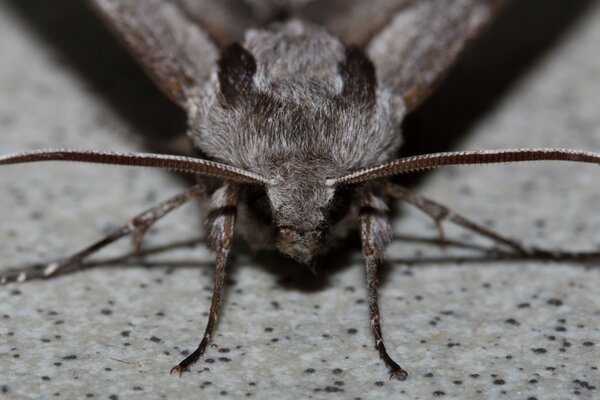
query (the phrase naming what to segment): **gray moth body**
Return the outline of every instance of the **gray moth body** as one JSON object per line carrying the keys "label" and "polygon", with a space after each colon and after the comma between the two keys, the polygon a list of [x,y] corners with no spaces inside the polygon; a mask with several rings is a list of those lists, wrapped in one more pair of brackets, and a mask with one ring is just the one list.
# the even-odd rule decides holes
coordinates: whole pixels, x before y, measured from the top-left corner
{"label": "gray moth body", "polygon": [[344,234],[348,225],[343,219],[356,219],[358,206],[346,189],[334,189],[326,184],[327,178],[391,160],[401,144],[400,123],[405,110],[404,103],[376,81],[374,66],[359,49],[346,47],[323,29],[300,21],[273,24],[267,29],[249,30],[242,46],[234,45],[226,50],[212,78],[198,96],[189,98],[189,133],[196,147],[213,159],[257,173],[277,183],[265,190],[247,186],[241,189],[244,207],[240,207],[240,230],[253,248],[271,248],[275,245],[280,251],[302,262],[308,263],[316,253],[332,243],[331,233]]}
{"label": "gray moth body", "polygon": [[[290,1],[285,3],[266,1],[148,1],[135,5],[122,1],[97,0],[92,2],[168,95],[188,112],[189,134],[197,150],[205,157],[261,175],[278,183],[265,189],[240,187],[238,229],[252,248],[275,248],[303,263],[308,263],[356,225],[357,209],[357,192],[343,188],[337,190],[326,184],[327,178],[343,175],[394,159],[402,141],[399,128],[404,115],[422,101],[469,41],[490,18],[503,0],[413,1],[409,0],[345,1]],[[271,22],[284,15],[287,22]]]}

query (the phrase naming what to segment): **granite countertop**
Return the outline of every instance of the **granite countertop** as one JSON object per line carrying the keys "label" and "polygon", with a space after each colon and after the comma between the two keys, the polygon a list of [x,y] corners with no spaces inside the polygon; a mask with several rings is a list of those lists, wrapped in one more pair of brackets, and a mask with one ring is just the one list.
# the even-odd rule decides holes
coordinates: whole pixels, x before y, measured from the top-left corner
{"label": "granite countertop", "polygon": [[[202,242],[202,214],[199,205],[191,203],[159,223],[146,237],[145,250],[157,249],[143,259],[128,259],[55,279],[0,286],[0,383],[2,398],[301,398],[486,398],[531,399],[598,398],[600,387],[600,277],[598,262],[556,262],[507,258],[486,250],[492,244],[458,228],[446,226],[447,236],[460,244],[443,247],[429,241],[437,236],[431,220],[400,202],[393,207],[395,238],[387,253],[388,264],[382,274],[381,303],[384,333],[389,351],[411,374],[406,382],[391,381],[372,345],[365,300],[364,270],[359,246],[348,244],[342,261],[320,267],[316,276],[282,258],[266,255],[254,256],[240,244],[229,264],[227,292],[214,342],[203,359],[181,377],[169,375],[169,369],[197,345],[203,331],[211,292],[213,257]],[[436,94],[406,125],[409,145],[415,151],[483,148],[564,147],[600,152],[600,3],[592,1],[535,1],[513,5],[482,42],[476,45]],[[185,128],[182,114],[165,100],[87,10],[76,2],[15,1],[0,1],[0,152],[63,147],[143,152]],[[47,263],[71,254],[151,205],[184,189],[190,182],[169,172],[51,163],[0,168],[0,271]],[[408,183],[410,187],[504,233],[550,249],[597,250],[600,243],[600,175],[597,166],[543,163],[522,165],[448,169],[426,174]],[[131,253],[130,242],[125,239],[97,255],[102,261]]]}

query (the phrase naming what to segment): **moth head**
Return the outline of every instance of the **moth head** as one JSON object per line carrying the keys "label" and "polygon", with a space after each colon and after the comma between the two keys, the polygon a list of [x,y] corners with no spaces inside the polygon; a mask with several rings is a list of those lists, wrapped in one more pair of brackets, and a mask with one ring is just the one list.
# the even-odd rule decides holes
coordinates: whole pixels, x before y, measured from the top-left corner
{"label": "moth head", "polygon": [[353,190],[346,187],[341,187],[337,189],[324,185],[322,179],[316,176],[310,177],[305,176],[301,184],[287,184],[283,182],[267,187],[256,185],[249,185],[244,188],[242,197],[244,202],[244,209],[255,221],[256,234],[261,227],[269,232],[269,236],[272,243],[280,252],[291,257],[300,262],[308,264],[315,255],[331,244],[333,231],[341,221],[350,215],[353,204]]}
{"label": "moth head", "polygon": [[[318,168],[296,168],[292,170],[284,171],[278,180],[278,184],[268,187],[265,194],[268,199],[268,211],[270,215],[274,243],[279,251],[303,263],[309,263],[314,256],[330,244],[332,239],[332,232],[340,221],[349,215],[352,204],[352,192],[348,190],[338,190],[325,184],[324,175]],[[253,213],[255,209],[252,204],[248,206]]]}

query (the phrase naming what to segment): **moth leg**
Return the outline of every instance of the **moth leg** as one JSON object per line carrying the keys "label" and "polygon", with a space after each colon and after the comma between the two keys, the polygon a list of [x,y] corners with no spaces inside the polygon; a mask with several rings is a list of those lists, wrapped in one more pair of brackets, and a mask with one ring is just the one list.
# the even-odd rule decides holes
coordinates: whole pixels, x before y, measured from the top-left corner
{"label": "moth leg", "polygon": [[[205,195],[205,188],[204,184],[196,184],[187,190],[172,197],[145,211],[132,219],[127,225],[133,228],[131,231],[123,234],[125,235],[131,232],[135,255],[140,257],[142,244],[145,235],[152,225],[168,213],[178,208],[192,199]],[[119,229],[126,228],[124,226]]]}
{"label": "moth leg", "polygon": [[114,230],[100,240],[87,247],[64,260],[50,264],[42,268],[32,268],[7,274],[0,277],[0,283],[5,284],[9,282],[22,282],[35,279],[47,279],[68,272],[72,272],[83,268],[81,262],[86,258],[104,247],[129,234],[133,234],[136,250],[139,255],[139,247],[144,233],[157,221],[173,210],[179,207],[191,199],[201,196],[205,193],[204,189],[204,185],[198,184],[164,201],[137,215],[126,224]]}
{"label": "moth leg", "polygon": [[408,373],[390,357],[386,350],[382,335],[381,320],[378,302],[378,270],[383,261],[383,252],[386,245],[391,240],[391,229],[385,214],[385,205],[381,200],[370,194],[363,194],[360,212],[360,233],[363,253],[366,263],[367,293],[371,328],[375,341],[375,347],[390,373],[390,379],[406,380]]}
{"label": "moth leg", "polygon": [[214,278],[214,283],[208,319],[202,339],[195,351],[171,369],[169,373],[177,372],[181,375],[189,366],[197,361],[204,353],[212,338],[213,331],[218,319],[225,277],[225,267],[228,255],[232,246],[235,221],[237,198],[237,188],[231,184],[226,184],[214,193],[213,198],[213,208],[210,212],[208,225],[209,229],[208,244],[211,249],[216,252],[216,266]]}
{"label": "moth leg", "polygon": [[[532,247],[526,246],[513,239],[509,238],[491,230],[459,214],[454,212],[445,206],[430,199],[410,191],[402,186],[390,183],[386,188],[386,193],[394,198],[398,198],[418,208],[432,218],[440,232],[442,222],[446,220],[489,239],[497,243],[508,247],[519,254],[527,256],[542,255],[547,254],[543,250]],[[442,236],[443,242],[446,236]]]}

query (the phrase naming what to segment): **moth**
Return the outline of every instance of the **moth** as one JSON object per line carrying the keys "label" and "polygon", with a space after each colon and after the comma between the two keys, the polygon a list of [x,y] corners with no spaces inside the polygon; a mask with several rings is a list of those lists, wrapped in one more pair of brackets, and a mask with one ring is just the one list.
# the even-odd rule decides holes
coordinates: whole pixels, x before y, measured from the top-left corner
{"label": "moth", "polygon": [[389,198],[399,198],[424,210],[439,225],[446,219],[527,255],[539,252],[482,226],[390,181],[394,175],[451,165],[548,160],[600,163],[599,154],[565,149],[529,149],[450,152],[396,158],[402,144],[401,121],[425,99],[468,44],[500,10],[505,0],[372,0],[292,0],[285,2],[262,0],[88,0],[91,6],[139,61],[161,90],[188,114],[188,134],[198,153],[198,157],[71,150],[40,150],[0,156],[0,165],[44,161],[70,161],[170,169],[197,176],[198,184],[140,214],[99,241],[63,261],[51,264],[42,270],[27,270],[1,277],[2,283],[52,277],[77,268],[86,257],[123,236],[132,235],[138,250],[146,231],[158,220],[186,202],[199,197],[209,197],[207,244],[216,254],[215,280],[206,330],[196,350],[170,370],[181,373],[202,356],[213,335],[221,301],[227,259],[236,231],[253,249],[273,249],[311,267],[315,256],[329,251],[342,238],[358,230],[365,260],[370,324],[376,349],[393,378],[404,380],[408,373],[385,351],[378,302],[378,271],[391,236],[386,204]]}

